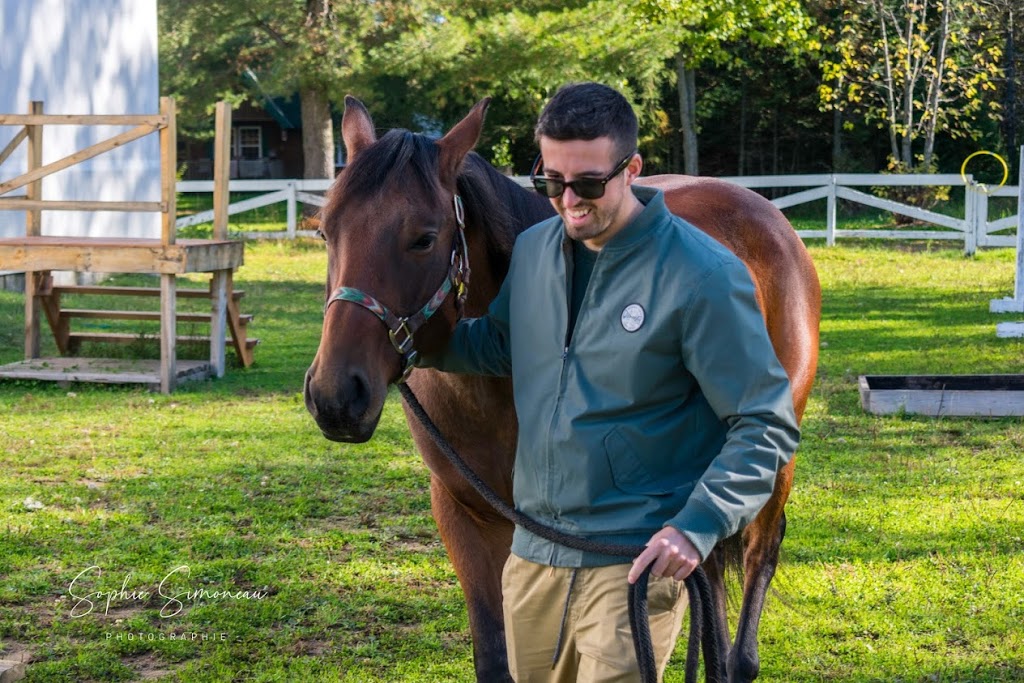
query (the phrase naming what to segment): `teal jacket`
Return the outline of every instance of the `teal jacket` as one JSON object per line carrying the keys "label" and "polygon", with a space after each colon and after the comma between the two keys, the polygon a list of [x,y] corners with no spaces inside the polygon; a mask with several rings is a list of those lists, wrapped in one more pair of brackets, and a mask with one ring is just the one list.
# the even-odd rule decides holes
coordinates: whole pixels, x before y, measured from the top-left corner
{"label": "teal jacket", "polygon": [[[791,458],[800,439],[788,379],[771,346],[747,268],[733,253],[692,225],[668,212],[661,192],[634,186],[633,191],[646,207],[639,216],[606,244],[598,256],[571,339],[567,345],[572,256],[562,221],[558,216],[531,227],[517,238],[506,279],[486,316],[460,321],[443,356],[423,358],[421,364],[452,372],[512,377],[519,426],[513,492],[516,508],[538,521],[596,541],[643,545],[663,526],[671,525],[689,537],[704,559],[716,544],[750,522],[770,497],[778,470]],[[624,561],[558,546],[517,526],[511,551],[527,560],[554,566],[597,566]]]}

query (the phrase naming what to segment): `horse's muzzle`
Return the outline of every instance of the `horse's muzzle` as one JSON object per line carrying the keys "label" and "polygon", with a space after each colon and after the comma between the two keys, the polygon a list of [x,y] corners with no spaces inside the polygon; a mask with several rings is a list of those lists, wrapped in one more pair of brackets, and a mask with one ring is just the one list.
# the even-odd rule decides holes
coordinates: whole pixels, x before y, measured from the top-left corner
{"label": "horse's muzzle", "polygon": [[332,390],[324,390],[323,383],[317,380],[313,366],[305,373],[304,386],[304,400],[307,409],[316,422],[325,438],[335,442],[363,443],[371,438],[379,421],[382,405],[374,406],[373,395],[366,377],[357,371],[349,372],[327,384],[337,384]]}

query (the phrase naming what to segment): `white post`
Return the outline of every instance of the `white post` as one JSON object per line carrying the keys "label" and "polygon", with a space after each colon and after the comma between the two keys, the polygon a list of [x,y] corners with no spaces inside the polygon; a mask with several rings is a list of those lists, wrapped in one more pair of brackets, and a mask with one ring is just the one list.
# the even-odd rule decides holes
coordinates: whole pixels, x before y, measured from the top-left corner
{"label": "white post", "polygon": [[[990,312],[1024,312],[1024,144],[1020,152],[1020,171],[1018,185],[1015,284],[1014,295],[1013,299],[993,300],[990,304]],[[997,337],[1024,337],[1024,322],[997,323]]]}
{"label": "white post", "polygon": [[978,192],[976,198],[975,225],[974,223],[975,235],[975,243],[977,247],[988,246],[988,211],[989,199],[987,194],[983,192]]}
{"label": "white post", "polygon": [[977,226],[976,222],[977,210],[977,196],[979,193],[973,189],[973,179],[968,175],[968,180],[965,185],[964,250],[964,254],[968,256],[974,255],[976,248],[976,244]]}
{"label": "white post", "polygon": [[835,234],[837,219],[836,178],[834,174],[830,174],[829,193],[827,197],[826,238],[826,242],[827,246],[835,246]]}
{"label": "white post", "polygon": [[287,227],[287,239],[292,240],[296,239],[297,218],[296,195],[296,183],[290,182],[287,187]]}
{"label": "white post", "polygon": [[1018,188],[1017,221],[1016,268],[1015,288],[1014,299],[1022,304],[1022,310],[1024,310],[1024,145],[1021,145],[1020,158]]}

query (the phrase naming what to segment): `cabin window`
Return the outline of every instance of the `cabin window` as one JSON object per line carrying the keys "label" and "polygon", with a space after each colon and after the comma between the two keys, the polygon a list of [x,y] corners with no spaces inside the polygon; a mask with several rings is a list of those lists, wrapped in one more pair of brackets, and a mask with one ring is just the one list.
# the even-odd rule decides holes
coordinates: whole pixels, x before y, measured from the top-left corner
{"label": "cabin window", "polygon": [[258,126],[239,126],[232,129],[232,157],[244,160],[254,160],[262,158],[262,129]]}

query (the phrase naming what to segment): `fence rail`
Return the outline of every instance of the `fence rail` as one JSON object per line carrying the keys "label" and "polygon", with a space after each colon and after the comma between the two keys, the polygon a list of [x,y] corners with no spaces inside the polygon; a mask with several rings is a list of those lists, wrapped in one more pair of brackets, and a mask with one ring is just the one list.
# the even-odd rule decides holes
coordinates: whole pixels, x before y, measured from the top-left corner
{"label": "fence rail", "polygon": [[[994,234],[1015,227],[1019,217],[1011,216],[989,220],[989,197],[1018,197],[1019,186],[1005,186],[988,194],[979,191],[972,178],[954,174],[902,175],[870,174],[817,174],[813,175],[791,175],[728,177],[723,179],[751,189],[798,190],[772,199],[774,205],[781,209],[826,199],[825,230],[797,230],[801,238],[825,238],[827,245],[833,245],[840,238],[956,240],[964,242],[964,252],[971,255],[978,247],[1016,246],[1016,236]],[[298,230],[298,203],[322,207],[324,203],[323,193],[330,187],[331,180],[235,180],[230,183],[230,192],[264,193],[229,205],[229,215],[282,202],[287,206],[286,230],[273,232],[245,232],[244,236],[254,238],[290,238],[312,235],[312,231]],[[927,187],[932,186],[965,187],[964,216],[952,216],[876,196],[855,188],[874,187]],[[837,208],[839,199],[909,217],[935,227],[911,230],[845,229],[840,228]],[[213,181],[182,181],[177,184],[178,193],[208,193],[213,191]],[[212,221],[212,210],[177,219],[178,229]],[[530,181],[526,176],[515,176],[514,180],[524,186]]]}

